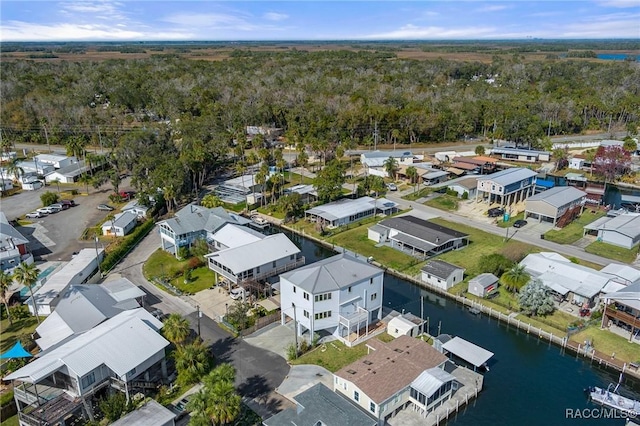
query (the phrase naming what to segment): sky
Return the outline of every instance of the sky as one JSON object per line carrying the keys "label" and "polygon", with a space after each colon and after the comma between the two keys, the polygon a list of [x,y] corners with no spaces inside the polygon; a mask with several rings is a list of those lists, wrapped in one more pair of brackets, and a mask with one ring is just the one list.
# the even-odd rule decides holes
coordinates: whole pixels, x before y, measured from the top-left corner
{"label": "sky", "polygon": [[280,1],[126,1],[33,1],[27,0],[13,1],[1,0],[0,5],[0,42],[17,41],[199,41],[262,40],[468,40],[521,39],[531,38],[566,39],[640,38],[640,0],[496,1],[467,0],[415,1],[310,1],[302,0]]}

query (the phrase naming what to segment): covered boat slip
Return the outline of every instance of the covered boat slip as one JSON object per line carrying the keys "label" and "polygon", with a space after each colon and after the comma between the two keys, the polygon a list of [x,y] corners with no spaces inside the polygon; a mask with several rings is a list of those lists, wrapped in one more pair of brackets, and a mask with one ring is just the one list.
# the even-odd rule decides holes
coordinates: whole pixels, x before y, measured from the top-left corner
{"label": "covered boat slip", "polygon": [[474,371],[479,367],[484,366],[486,363],[494,354],[487,350],[459,337],[455,337],[448,341],[441,346],[446,351],[469,363],[474,366]]}

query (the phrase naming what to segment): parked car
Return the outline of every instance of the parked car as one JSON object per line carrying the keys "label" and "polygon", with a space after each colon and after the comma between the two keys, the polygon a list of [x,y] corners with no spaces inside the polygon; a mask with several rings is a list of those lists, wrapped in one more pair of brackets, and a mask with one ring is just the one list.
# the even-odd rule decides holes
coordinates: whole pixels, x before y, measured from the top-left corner
{"label": "parked car", "polygon": [[497,207],[489,209],[487,213],[489,217],[494,218],[494,217],[498,217],[503,215],[505,211],[503,208],[499,207]]}
{"label": "parked car", "polygon": [[241,298],[244,296],[245,290],[243,287],[239,287],[232,289],[230,293],[230,297],[234,300],[236,300]]}
{"label": "parked car", "polygon": [[69,207],[73,207],[77,205],[76,204],[73,200],[68,200],[64,199],[66,200],[61,200],[60,199],[59,204],[65,205]]}
{"label": "parked car", "polygon": [[579,315],[582,317],[587,317],[591,315],[591,313],[590,309],[586,308],[582,308],[581,310],[580,308]]}
{"label": "parked car", "polygon": [[388,185],[387,183],[387,188],[391,191],[397,191],[397,186],[393,183],[389,183]]}
{"label": "parked car", "polygon": [[119,194],[123,199],[128,200],[132,199],[135,195],[135,192],[133,191],[121,191]]}
{"label": "parked car", "polygon": [[109,205],[105,204],[99,204],[97,207],[98,210],[105,211],[113,211],[115,208]]}
{"label": "parked car", "polygon": [[525,220],[521,220],[523,219],[519,220],[516,220],[513,225],[514,228],[520,228],[528,224],[529,223]]}
{"label": "parked car", "polygon": [[25,217],[30,218],[40,218],[46,216],[46,214],[37,210],[26,214]]}
{"label": "parked car", "polygon": [[174,409],[175,407],[175,412],[177,412],[177,419],[179,419],[183,417],[187,414],[187,410],[186,407],[189,401],[186,397],[182,398],[179,402],[175,404]]}
{"label": "parked car", "polygon": [[45,207],[37,209],[37,211],[42,213],[46,215],[55,213],[58,212],[54,209],[50,209],[49,207]]}
{"label": "parked car", "polygon": [[50,204],[52,205],[48,206],[49,208],[57,210],[58,212],[64,210],[68,209],[70,207],[59,203],[54,203],[56,204]]}

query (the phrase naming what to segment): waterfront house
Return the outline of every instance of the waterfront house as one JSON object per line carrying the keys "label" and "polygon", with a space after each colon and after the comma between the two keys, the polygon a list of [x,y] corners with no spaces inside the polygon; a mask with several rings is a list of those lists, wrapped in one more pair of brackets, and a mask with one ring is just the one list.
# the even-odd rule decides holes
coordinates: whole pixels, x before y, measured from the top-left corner
{"label": "waterfront house", "polygon": [[498,284],[499,278],[494,275],[490,273],[483,273],[471,279],[468,284],[468,292],[473,295],[483,298],[488,296],[496,292],[498,288]]}
{"label": "waterfront house", "polygon": [[141,389],[156,388],[167,379],[165,349],[171,344],[159,333],[162,323],[145,310],[141,308],[121,313],[90,330],[39,354],[33,361],[3,378],[14,382],[14,395],[21,425],[64,424],[64,420],[73,414],[87,418],[85,410],[97,401],[92,401],[97,393],[107,388],[125,393],[127,401]]}
{"label": "waterfront house", "polygon": [[217,273],[219,277],[231,284],[240,284],[244,280],[262,281],[268,278],[296,268],[304,264],[305,258],[301,254],[300,249],[282,233],[278,233],[238,246],[228,248],[205,255],[209,268]]}
{"label": "waterfront house", "polygon": [[490,150],[491,155],[500,155],[503,160],[534,163],[535,162],[539,162],[550,161],[551,153],[547,151],[542,151],[514,148],[508,148],[494,148]]}
{"label": "waterfront house", "polygon": [[462,282],[464,275],[464,268],[439,260],[432,260],[423,266],[421,270],[421,275],[422,281],[439,288],[447,290],[456,284]]}
{"label": "waterfront house", "polygon": [[102,234],[108,236],[117,236],[121,237],[127,235],[137,224],[137,217],[136,213],[129,211],[124,211],[115,215],[113,220],[107,220],[102,225]]}
{"label": "waterfront house", "polygon": [[499,202],[501,206],[509,205],[513,202],[521,201],[532,194],[535,186],[537,173],[529,169],[521,168],[510,168],[505,170],[477,178],[477,184],[476,203],[479,199],[486,200],[490,203]]}
{"label": "waterfront house", "polygon": [[355,199],[343,199],[315,207],[305,211],[305,219],[315,222],[321,222],[331,228],[347,225],[373,216],[379,213],[386,215],[394,214],[398,209],[398,204],[385,198],[379,198],[375,199],[371,197],[365,196]]}
{"label": "waterfront house", "polygon": [[298,184],[284,189],[284,193],[288,195],[296,193],[300,195],[300,197],[302,204],[307,204],[312,203],[316,201],[318,196],[316,190],[314,186],[309,184],[306,185],[302,184]]}
{"label": "waterfront house", "polygon": [[580,170],[585,166],[585,162],[586,160],[584,156],[580,155],[574,155],[573,157],[569,159],[569,163],[568,168],[576,170]]}
{"label": "waterfront house", "polygon": [[217,251],[224,250],[229,248],[238,247],[242,245],[249,244],[263,239],[267,236],[248,227],[231,224],[227,224],[221,228],[210,237],[209,242],[210,247]]}
{"label": "waterfront house", "polygon": [[476,194],[477,186],[477,178],[469,177],[470,178],[459,179],[454,182],[447,185],[447,189],[457,192],[459,198],[463,198],[465,193],[467,194],[466,198],[475,198]]}
{"label": "waterfront house", "polygon": [[116,280],[108,281],[102,284],[71,285],[60,293],[59,301],[54,312],[44,319],[36,329],[38,336],[36,343],[42,350],[46,350],[71,337],[83,333],[124,311],[139,308],[145,293],[126,278],[121,278]]}
{"label": "waterfront house", "polygon": [[420,257],[428,257],[463,247],[468,244],[468,235],[440,225],[413,216],[407,215],[384,220],[368,229],[368,238],[378,243],[387,243],[393,248]]}
{"label": "waterfront house", "polygon": [[263,426],[283,426],[306,425],[313,426],[317,425],[330,426],[375,426],[379,424],[376,420],[340,394],[333,391],[320,382],[295,396],[296,407],[284,410],[262,422]]}
{"label": "waterfront house", "polygon": [[640,214],[636,213],[626,213],[613,217],[603,217],[585,226],[585,233],[596,233],[598,240],[608,244],[630,249],[640,244]]}
{"label": "waterfront house", "polygon": [[613,263],[611,263],[600,270],[600,272],[608,274],[612,276],[614,280],[618,281],[624,285],[629,285],[634,283],[640,281],[640,270],[628,265]]}
{"label": "waterfront house", "polygon": [[524,219],[533,218],[539,221],[551,222],[555,226],[560,218],[566,213],[578,215],[582,212],[586,199],[586,193],[574,187],[565,186],[551,188],[527,198],[525,202],[525,208]]}
{"label": "waterfront house", "polygon": [[39,315],[48,315],[53,312],[60,300],[59,295],[67,289],[72,284],[83,284],[89,282],[95,282],[100,279],[99,268],[99,262],[101,262],[104,256],[104,248],[86,248],[80,250],[76,256],[60,270],[49,276],[43,284],[37,283],[33,290],[33,297],[29,297],[25,303],[29,308],[31,315],[35,313],[34,302]]}
{"label": "waterfront house", "polygon": [[236,214],[229,213],[221,207],[211,209],[200,206],[190,204],[177,212],[174,217],[162,221],[158,223],[158,228],[160,233],[162,249],[169,252],[178,257],[178,251],[180,247],[190,248],[193,243],[198,239],[205,239],[209,241],[214,233],[227,224],[234,224],[242,226],[249,224],[251,221]]}
{"label": "waterfront house", "polygon": [[342,368],[335,373],[334,390],[342,394],[375,417],[379,425],[383,424],[402,409],[410,406],[424,416],[450,398],[458,387],[457,379],[443,369],[448,358],[426,342],[409,336],[401,336],[388,343],[373,339],[367,342],[368,354],[362,358]]}
{"label": "waterfront house", "polygon": [[0,212],[0,270],[10,273],[16,267],[21,263],[33,264],[34,258],[28,248],[29,240],[20,233],[8,220],[4,212]]}
{"label": "waterfront house", "polygon": [[260,200],[263,184],[258,184],[257,174],[246,174],[228,180],[217,186],[214,193],[223,201],[232,204],[237,204],[245,202],[250,205],[254,204]]}
{"label": "waterfront house", "polygon": [[281,319],[282,325],[289,319],[297,320],[296,333],[301,336],[307,332],[310,340],[318,331],[333,335],[349,345],[361,337],[360,332],[364,327],[366,336],[368,326],[380,320],[382,315],[383,289],[384,271],[362,260],[347,254],[342,253],[280,275]]}
{"label": "waterfront house", "polygon": [[628,335],[630,341],[634,339],[640,341],[640,282],[633,284],[614,292],[606,293],[601,297],[604,306],[601,327],[605,329],[610,329],[615,326],[618,332]]}
{"label": "waterfront house", "polygon": [[175,421],[176,415],[170,410],[153,399],[149,399],[144,405],[125,415],[116,421],[110,424],[110,426],[175,426]]}

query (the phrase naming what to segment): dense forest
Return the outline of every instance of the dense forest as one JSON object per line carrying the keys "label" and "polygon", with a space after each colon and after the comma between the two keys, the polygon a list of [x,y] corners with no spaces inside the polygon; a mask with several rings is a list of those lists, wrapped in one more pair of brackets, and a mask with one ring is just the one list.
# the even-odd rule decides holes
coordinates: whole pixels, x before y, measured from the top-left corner
{"label": "dense forest", "polygon": [[[592,61],[563,58],[527,62],[517,53],[494,55],[490,62],[400,59],[393,51],[296,51],[268,52],[237,48],[225,61],[186,60],[179,55],[158,53],[142,59],[91,61],[39,61],[17,60],[3,62],[0,91],[2,136],[14,142],[51,142],[79,148],[87,144],[116,148],[123,167],[143,169],[140,180],[161,166],[161,176],[175,176],[175,191],[199,186],[214,161],[226,153],[234,140],[243,140],[246,125],[268,125],[283,128],[289,142],[323,153],[341,146],[372,145],[375,133],[381,142],[402,144],[449,141],[472,137],[506,139],[520,143],[543,144],[546,136],[576,134],[591,130],[605,131],[626,130],[634,135],[640,122],[640,63],[633,61]],[[158,161],[165,156],[182,161]]]}

